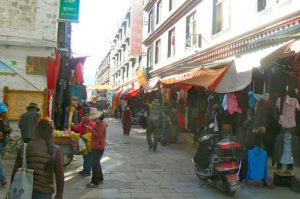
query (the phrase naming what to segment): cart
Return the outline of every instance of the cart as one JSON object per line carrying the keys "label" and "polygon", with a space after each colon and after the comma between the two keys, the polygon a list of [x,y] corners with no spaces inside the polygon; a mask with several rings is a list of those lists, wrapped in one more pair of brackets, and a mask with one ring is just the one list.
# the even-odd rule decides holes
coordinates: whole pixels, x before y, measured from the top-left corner
{"label": "cart", "polygon": [[54,144],[58,145],[61,150],[63,155],[64,165],[65,166],[66,166],[72,162],[74,154],[75,155],[80,155],[79,151],[79,147],[78,140],[74,138],[66,136],[54,136],[53,139]]}

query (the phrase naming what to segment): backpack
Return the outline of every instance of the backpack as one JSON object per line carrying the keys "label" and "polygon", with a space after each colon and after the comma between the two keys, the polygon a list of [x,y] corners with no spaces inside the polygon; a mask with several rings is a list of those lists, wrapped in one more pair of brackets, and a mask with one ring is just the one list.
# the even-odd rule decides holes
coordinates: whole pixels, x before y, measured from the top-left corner
{"label": "backpack", "polygon": [[148,117],[147,118],[147,123],[154,124],[159,124],[160,122],[160,118],[161,120],[160,116],[160,112],[159,108],[152,108],[151,110],[150,108],[150,113]]}

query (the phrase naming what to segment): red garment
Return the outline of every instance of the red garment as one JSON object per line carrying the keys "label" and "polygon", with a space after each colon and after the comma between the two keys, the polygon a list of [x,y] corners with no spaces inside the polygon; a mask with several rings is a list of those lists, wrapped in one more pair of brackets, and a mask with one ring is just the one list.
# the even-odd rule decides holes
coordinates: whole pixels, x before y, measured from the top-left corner
{"label": "red garment", "polygon": [[80,137],[82,137],[82,135],[83,135],[90,132],[90,130],[89,129],[85,127],[85,125],[93,127],[96,123],[94,121],[90,120],[91,121],[82,120],[79,124],[74,127],[74,131],[78,132],[80,133]]}
{"label": "red garment", "polygon": [[177,114],[177,118],[179,126],[179,129],[185,129],[185,118],[183,114]]}
{"label": "red garment", "polygon": [[84,63],[80,62],[75,66],[75,71],[74,73],[76,81],[76,83],[84,83],[84,75],[83,68],[83,64]]}
{"label": "red garment", "polygon": [[48,58],[48,66],[47,79],[47,83],[48,89],[55,89],[56,87],[56,83],[57,81],[60,68],[61,56],[59,52],[58,53],[57,51],[55,60],[49,57]]}
{"label": "red garment", "polygon": [[99,119],[93,127],[92,134],[92,149],[105,149],[105,145],[106,145],[105,141],[106,137],[106,129],[108,125],[103,121],[99,121]]}

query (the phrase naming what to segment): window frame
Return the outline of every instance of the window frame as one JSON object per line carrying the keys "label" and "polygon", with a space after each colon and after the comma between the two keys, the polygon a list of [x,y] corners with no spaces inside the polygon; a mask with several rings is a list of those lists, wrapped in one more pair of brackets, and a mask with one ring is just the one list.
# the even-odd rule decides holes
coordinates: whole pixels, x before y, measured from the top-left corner
{"label": "window frame", "polygon": [[162,11],[162,0],[160,0],[157,2],[156,9],[156,24],[157,24],[161,21]]}
{"label": "window frame", "polygon": [[154,63],[157,64],[160,62],[161,56],[161,40],[160,39],[156,41],[155,44],[155,58]]}
{"label": "window frame", "polygon": [[[175,54],[176,41],[175,38],[176,40],[175,28],[172,28],[172,29],[168,31],[168,52],[167,57],[169,58],[174,56]],[[175,39],[174,44],[175,42],[174,47],[172,47],[172,40],[173,38],[172,33],[174,33],[174,41]],[[173,49],[171,48],[175,48]]]}

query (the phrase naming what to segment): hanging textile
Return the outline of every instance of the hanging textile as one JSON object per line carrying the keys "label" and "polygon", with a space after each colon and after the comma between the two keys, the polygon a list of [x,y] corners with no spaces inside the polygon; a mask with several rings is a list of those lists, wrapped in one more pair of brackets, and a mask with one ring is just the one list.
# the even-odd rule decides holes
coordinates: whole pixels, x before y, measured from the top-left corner
{"label": "hanging textile", "polygon": [[78,58],[73,58],[72,60],[72,64],[74,68],[74,72],[75,80],[76,83],[84,83],[84,68],[83,68],[85,60],[86,60],[86,57],[76,57]]}

